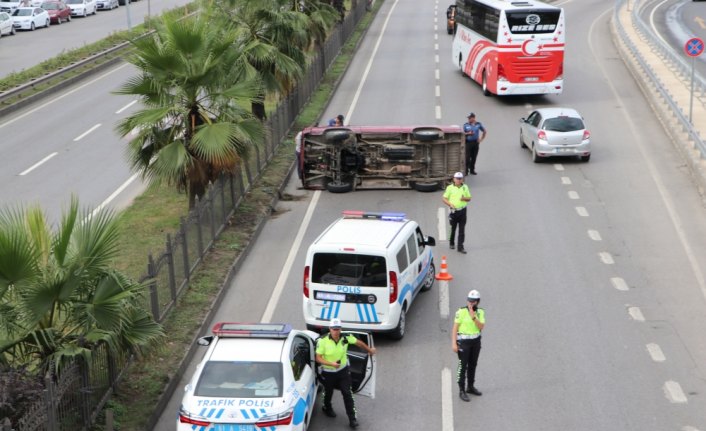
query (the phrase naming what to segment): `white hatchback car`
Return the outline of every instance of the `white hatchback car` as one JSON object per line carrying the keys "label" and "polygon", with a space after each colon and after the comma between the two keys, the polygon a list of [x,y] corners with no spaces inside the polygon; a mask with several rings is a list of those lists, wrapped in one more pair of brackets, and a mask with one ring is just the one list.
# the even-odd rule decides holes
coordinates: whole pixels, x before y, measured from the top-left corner
{"label": "white hatchback car", "polygon": [[532,154],[532,160],[536,163],[547,157],[578,157],[581,161],[586,162],[590,161],[591,151],[590,133],[586,126],[582,117],[575,109],[563,107],[538,109],[530,113],[529,117],[520,119],[520,144],[522,148],[529,148]]}
{"label": "white hatchback car", "polygon": [[95,15],[97,10],[97,4],[96,0],[66,0],[66,4],[71,10],[71,16],[77,16],[86,17],[89,15]]}
{"label": "white hatchback car", "polygon": [[29,30],[33,31],[39,27],[50,27],[50,18],[47,11],[41,8],[27,7],[21,7],[14,10],[12,14],[12,19],[15,30]]}
{"label": "white hatchback car", "polygon": [[0,12],[0,37],[4,35],[15,35],[15,30],[11,16],[6,12]]}
{"label": "white hatchback car", "polygon": [[[257,431],[264,430],[275,431],[306,430],[310,422],[320,386],[315,356],[317,333],[292,329],[290,325],[277,323],[258,324],[220,322],[213,327],[213,335],[200,338],[198,344],[210,347],[197,367],[190,382],[186,387],[177,421],[177,431]],[[353,391],[361,395],[374,397],[375,377],[374,356],[369,356],[355,345],[350,345],[348,355]],[[372,335],[365,333],[351,332],[373,348]]]}

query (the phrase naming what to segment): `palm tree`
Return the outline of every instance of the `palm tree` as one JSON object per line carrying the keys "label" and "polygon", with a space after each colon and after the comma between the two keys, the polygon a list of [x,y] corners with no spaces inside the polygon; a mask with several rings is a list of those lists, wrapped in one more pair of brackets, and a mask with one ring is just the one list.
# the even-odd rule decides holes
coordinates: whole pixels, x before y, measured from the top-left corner
{"label": "palm tree", "polygon": [[230,29],[223,29],[204,18],[178,21],[166,20],[153,37],[134,41],[135,54],[130,60],[142,73],[128,80],[116,93],[139,97],[145,107],[121,121],[116,128],[121,136],[132,135],[127,152],[133,169],[139,171],[151,182],[164,181],[189,194],[189,209],[195,206],[196,199],[203,196],[209,183],[215,180],[220,174],[235,171],[241,160],[247,157],[250,148],[263,140],[262,124],[247,111],[257,98],[260,83],[256,76],[243,77],[237,64],[244,54],[235,45],[236,33]]}
{"label": "palm tree", "polygon": [[[223,0],[207,12],[212,18],[221,22],[223,26],[232,25],[237,35],[235,43],[242,48],[245,62],[239,64],[242,75],[250,77],[259,76],[262,84],[258,97],[252,104],[252,113],[261,120],[266,118],[264,100],[267,95],[287,93],[302,74],[307,62],[307,52],[315,37],[320,37],[321,33],[317,27],[320,23],[312,23],[311,16],[299,11],[298,5],[292,4],[292,0]],[[312,27],[318,31],[311,33]],[[316,14],[318,20],[322,15]]]}
{"label": "palm tree", "polygon": [[142,306],[145,288],[109,266],[117,251],[118,230],[117,221],[112,212],[104,211],[92,216],[87,210],[79,211],[77,200],[73,197],[69,209],[65,211],[57,229],[53,230],[39,207],[0,210],[0,365],[13,366],[28,366],[37,371],[47,371],[50,363],[60,367],[67,359],[77,357],[88,359],[96,345],[104,344],[113,352],[138,352],[163,336],[161,326],[153,320]]}

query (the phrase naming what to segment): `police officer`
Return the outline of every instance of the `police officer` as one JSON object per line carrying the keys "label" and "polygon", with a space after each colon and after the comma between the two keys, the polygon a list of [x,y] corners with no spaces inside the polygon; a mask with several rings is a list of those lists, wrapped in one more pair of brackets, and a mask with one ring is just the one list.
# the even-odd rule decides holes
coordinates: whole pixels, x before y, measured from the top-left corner
{"label": "police officer", "polygon": [[458,229],[458,252],[465,254],[467,253],[464,247],[465,235],[465,226],[467,219],[466,208],[472,197],[469,188],[464,182],[464,176],[462,172],[456,172],[453,177],[453,184],[448,185],[444,193],[442,200],[450,209],[449,220],[451,226],[450,243],[449,245],[451,249],[455,248],[456,232]]}
{"label": "police officer", "polygon": [[472,175],[476,175],[475,166],[479,150],[479,144],[486,138],[486,130],[482,124],[476,120],[476,115],[472,112],[468,114],[467,121],[463,126],[464,133],[466,138],[465,147],[466,154],[465,152],[468,173]]}
{"label": "police officer", "polygon": [[323,412],[330,417],[336,417],[336,414],[332,408],[331,403],[334,388],[338,388],[342,394],[347,415],[349,419],[349,424],[352,429],[359,426],[356,416],[355,406],[351,388],[351,376],[347,361],[348,344],[353,344],[367,351],[369,355],[375,355],[375,348],[370,348],[367,344],[350,334],[342,336],[340,319],[335,318],[330,321],[328,334],[318,340],[316,351],[316,362],[322,365],[322,376],[324,387]]}
{"label": "police officer", "polygon": [[462,400],[467,402],[471,401],[467,393],[479,396],[483,395],[474,385],[476,368],[481,346],[481,333],[485,325],[485,317],[484,310],[478,307],[480,300],[480,293],[476,290],[471,290],[468,294],[466,306],[460,308],[455,315],[452,333],[452,350],[457,353],[459,361],[457,372],[457,380],[460,390],[459,395]]}

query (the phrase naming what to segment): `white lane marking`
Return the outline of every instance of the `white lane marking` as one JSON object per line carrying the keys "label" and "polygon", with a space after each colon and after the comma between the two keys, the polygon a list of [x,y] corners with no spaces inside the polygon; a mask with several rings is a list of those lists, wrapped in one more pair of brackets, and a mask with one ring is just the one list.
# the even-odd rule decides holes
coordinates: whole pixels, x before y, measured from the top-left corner
{"label": "white lane marking", "polygon": [[[706,280],[700,266],[700,263],[694,254],[687,235],[684,231],[681,220],[676,211],[666,187],[661,179],[660,172],[656,167],[652,157],[643,146],[638,146],[640,152],[651,176],[654,180],[659,194],[669,215],[676,232],[689,261],[693,273],[700,288],[703,297],[706,298]],[[605,62],[600,61],[603,57],[603,52],[600,58],[593,44],[593,39],[592,35],[595,27],[605,14],[613,13],[614,8],[611,6],[598,16],[591,25],[588,39],[590,48],[593,55],[596,60],[596,64],[600,67],[606,80],[619,104],[619,108],[624,112],[632,112],[626,106],[611,79],[612,76],[607,73],[604,66]],[[639,136],[638,129],[634,121],[634,116],[626,115],[624,120],[629,126],[632,136]]]}
{"label": "white lane marking", "polygon": [[587,232],[590,239],[594,240],[595,241],[601,241],[602,239],[602,238],[599,232],[595,230],[588,230]]}
{"label": "white lane marking", "polygon": [[33,114],[38,111],[76,92],[81,90],[86,87],[104,78],[105,77],[114,73],[125,67],[130,66],[128,62],[106,73],[97,77],[97,78],[90,81],[65,93],[64,93],[57,97],[48,101],[47,102],[16,117],[4,123],[0,124],[0,129],[13,123],[21,119]]}
{"label": "white lane marking", "polygon": [[80,140],[95,130],[101,126],[101,123],[98,123],[82,134],[75,138],[74,139],[73,141],[76,142]]}
{"label": "white lane marking", "polygon": [[261,319],[262,323],[269,323],[271,320],[282,293],[284,286],[301,244],[305,232],[309,225],[321,193],[318,189],[314,194],[297,233],[281,272],[269,301]]}
{"label": "white lane marking", "polygon": [[117,189],[105,200],[97,207],[95,208],[87,219],[94,217],[97,213],[103,209],[121,193],[133,182],[135,181],[140,174],[134,174]]}
{"label": "white lane marking", "polygon": [[561,178],[562,184],[567,185],[571,185],[572,183],[571,179],[569,177],[563,176]]}
{"label": "white lane marking", "polygon": [[439,56],[437,53],[435,56],[435,63],[437,63],[437,65],[440,61]]}
{"label": "white lane marking", "polygon": [[587,217],[589,216],[588,212],[585,207],[578,206],[580,207],[575,207],[577,214],[582,217]]}
{"label": "white lane marking", "polygon": [[447,226],[446,207],[439,207],[437,211],[438,233],[438,238],[443,241],[448,240],[447,233]]}
{"label": "white lane marking", "polygon": [[681,431],[700,431],[699,429],[692,426],[685,426],[681,428]]}
{"label": "white lane marking", "polygon": [[628,291],[629,287],[625,281],[625,280],[619,277],[613,277],[612,279],[611,277],[611,282],[614,288],[621,291]]}
{"label": "white lane marking", "polygon": [[605,264],[611,265],[614,264],[614,260],[612,256],[609,252],[600,252],[599,255],[601,261]]}
{"label": "white lane marking", "polygon": [[656,12],[661,6],[669,1],[670,0],[663,0],[663,1],[655,6],[654,7],[651,12],[649,17],[650,25],[653,29],[653,30],[652,34],[656,35],[664,44],[664,45],[668,46],[669,45],[665,39],[661,36],[660,31],[656,28],[654,17]]}
{"label": "white lane marking", "polygon": [[663,388],[666,398],[672,403],[687,403],[688,401],[679,383],[674,381],[668,381],[664,384]]}
{"label": "white lane marking", "polygon": [[448,318],[450,312],[449,297],[449,288],[447,280],[439,280],[439,303],[440,315],[442,319]]}
{"label": "white lane marking", "polygon": [[20,173],[19,172],[19,176],[23,176],[27,174],[58,154],[59,153],[55,152],[50,154],[24,171]]}
{"label": "white lane marking", "polygon": [[658,344],[652,343],[650,343],[645,346],[654,362],[663,362],[667,359],[663,353],[663,352]]}
{"label": "white lane marking", "polygon": [[639,307],[633,307],[628,307],[628,312],[631,317],[635,320],[637,321],[644,322],[645,320],[644,316],[641,311]]}
{"label": "white lane marking", "polygon": [[[347,121],[351,125],[351,119],[364,85],[366,83],[367,77],[370,71],[375,57],[384,35],[390,19],[394,14],[394,10],[400,0],[395,0],[390,9],[382,27],[379,35],[376,41],[372,52],[360,80],[349,109],[346,115]],[[436,44],[437,48],[438,44]]]}
{"label": "white lane marking", "polygon": [[139,101],[137,100],[133,100],[133,101],[129,103],[115,112],[115,114],[119,114],[121,113]]}
{"label": "white lane marking", "polygon": [[558,163],[555,163],[554,166],[555,170],[558,171],[563,171],[565,170],[563,165]]}
{"label": "white lane marking", "polygon": [[435,87],[435,95],[436,97],[440,97],[440,87],[441,86],[437,85]]}
{"label": "white lane marking", "polygon": [[434,50],[438,51],[439,50],[439,46],[438,43],[436,44],[434,44]]}
{"label": "white lane marking", "polygon": [[579,192],[573,191],[569,191],[568,194],[569,198],[573,200],[581,199],[578,193]]}
{"label": "white lane marking", "polygon": [[434,40],[438,40],[438,33],[435,32],[434,35]]}
{"label": "white lane marking", "polygon": [[435,108],[435,116],[437,120],[440,120],[441,118],[441,107],[438,105],[436,105]]}
{"label": "white lane marking", "polygon": [[435,69],[435,79],[438,81],[440,78],[440,73],[439,69]]}
{"label": "white lane marking", "polygon": [[453,431],[454,429],[453,409],[452,396],[452,382],[451,371],[446,367],[442,369],[441,376],[442,408],[442,431]]}

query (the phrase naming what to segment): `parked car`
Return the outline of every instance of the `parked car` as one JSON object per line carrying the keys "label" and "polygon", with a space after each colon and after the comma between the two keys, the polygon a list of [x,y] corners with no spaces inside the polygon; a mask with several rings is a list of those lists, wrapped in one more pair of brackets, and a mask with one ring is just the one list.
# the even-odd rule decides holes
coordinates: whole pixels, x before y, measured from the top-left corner
{"label": "parked car", "polygon": [[60,24],[65,21],[70,23],[71,19],[71,9],[61,0],[53,0],[47,1],[41,4],[41,8],[47,10],[52,24]]}
{"label": "parked car", "polygon": [[41,8],[25,7],[21,7],[14,10],[12,17],[13,25],[16,30],[28,30],[33,31],[38,27],[49,27],[50,23],[50,18],[47,11]]}
{"label": "parked car", "polygon": [[85,17],[89,15],[95,15],[97,8],[96,0],[67,0],[66,3],[71,10],[71,16],[80,16]]}
{"label": "parked car", "polygon": [[[251,324],[220,322],[213,327],[213,335],[200,338],[197,344],[209,347],[185,390],[176,423],[177,431],[212,430],[253,431],[258,430],[301,431],[308,429],[321,386],[318,376],[320,372],[315,360],[316,341],[319,337],[318,333],[292,329],[290,325],[277,323],[257,323]],[[375,356],[370,356],[356,345],[348,345],[348,359],[351,377],[351,388],[354,393],[374,398],[375,380]],[[373,348],[373,335],[361,332],[349,332],[354,336]]]}
{"label": "parked car", "polygon": [[0,0],[0,11],[9,13],[10,15],[16,9],[21,6],[22,6],[22,1],[20,0]]}
{"label": "parked car", "polygon": [[96,3],[98,11],[99,10],[111,10],[119,7],[119,3],[118,0],[98,0]]}
{"label": "parked car", "polygon": [[591,153],[590,132],[586,127],[582,116],[575,109],[563,107],[545,108],[535,110],[526,118],[520,119],[520,144],[522,148],[529,148],[532,154],[532,159],[535,163],[541,161],[542,158],[557,156],[566,157],[579,157],[581,161],[586,162],[590,160]]}
{"label": "parked car", "polygon": [[456,4],[448,6],[446,14],[447,18],[447,33],[450,34],[455,34],[456,28],[455,18],[456,16]]}
{"label": "parked car", "polygon": [[0,37],[4,35],[15,35],[15,30],[11,16],[6,12],[0,12]]}

